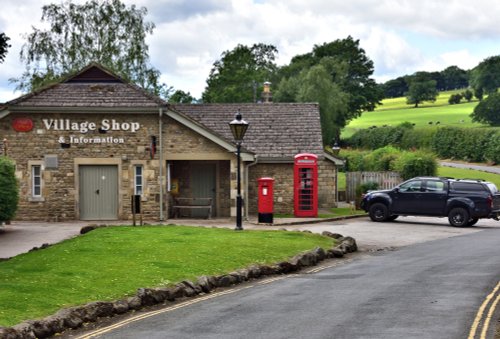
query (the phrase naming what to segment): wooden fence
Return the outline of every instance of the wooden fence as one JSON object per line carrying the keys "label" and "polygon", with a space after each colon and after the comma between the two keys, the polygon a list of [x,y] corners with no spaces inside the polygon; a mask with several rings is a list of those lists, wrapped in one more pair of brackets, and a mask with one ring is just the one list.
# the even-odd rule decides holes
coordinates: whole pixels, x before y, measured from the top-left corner
{"label": "wooden fence", "polygon": [[399,184],[404,181],[400,176],[398,172],[346,172],[346,201],[350,202],[352,201],[356,201],[356,188],[360,185],[364,183],[371,182],[376,182],[378,185],[378,189],[391,189]]}

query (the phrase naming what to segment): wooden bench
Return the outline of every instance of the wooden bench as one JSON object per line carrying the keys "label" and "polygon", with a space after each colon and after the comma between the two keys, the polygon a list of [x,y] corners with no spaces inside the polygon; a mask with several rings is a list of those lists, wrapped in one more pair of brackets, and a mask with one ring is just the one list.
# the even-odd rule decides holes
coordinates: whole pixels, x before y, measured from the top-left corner
{"label": "wooden bench", "polygon": [[206,209],[208,213],[207,214],[207,219],[210,219],[212,214],[212,198],[182,198],[176,197],[178,198],[174,198],[174,205],[172,206],[173,218],[180,217],[180,213],[181,209],[197,210],[202,209]]}

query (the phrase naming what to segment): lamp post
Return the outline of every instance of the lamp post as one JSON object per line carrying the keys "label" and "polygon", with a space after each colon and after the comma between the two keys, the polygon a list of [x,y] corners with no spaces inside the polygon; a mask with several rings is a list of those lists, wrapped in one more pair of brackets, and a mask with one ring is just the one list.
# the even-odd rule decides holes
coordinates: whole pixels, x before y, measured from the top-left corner
{"label": "lamp post", "polygon": [[241,161],[241,144],[244,136],[248,128],[249,124],[243,119],[239,108],[234,119],[229,124],[231,131],[236,142],[237,148],[237,186],[236,209],[236,226],[235,230],[243,230],[242,223],[242,208],[241,185],[240,165]]}

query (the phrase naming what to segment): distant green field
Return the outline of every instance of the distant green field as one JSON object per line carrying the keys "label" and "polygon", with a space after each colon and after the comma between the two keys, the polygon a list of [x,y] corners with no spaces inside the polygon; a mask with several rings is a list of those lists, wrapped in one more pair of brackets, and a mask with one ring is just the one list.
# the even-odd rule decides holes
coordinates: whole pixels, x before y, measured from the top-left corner
{"label": "distant green field", "polygon": [[470,116],[478,102],[474,101],[453,105],[448,105],[448,97],[455,92],[450,91],[441,93],[435,103],[425,103],[416,108],[411,105],[406,105],[406,97],[386,99],[382,101],[382,105],[372,112],[364,112],[362,116],[352,121],[346,126],[342,132],[342,137],[345,138],[350,136],[358,130],[376,126],[380,127],[384,125],[395,126],[403,122],[407,122],[414,123],[416,128],[423,127],[445,126],[468,127],[481,127],[486,125],[471,122]]}
{"label": "distant green field", "polygon": [[[413,108],[413,105],[408,105],[406,102],[406,97],[400,97],[396,98],[389,98],[383,100],[381,105],[376,108],[377,111],[382,111],[398,109],[409,109]],[[419,104],[419,108],[440,106],[449,105],[448,100],[451,95],[463,92],[463,90],[455,90],[453,91],[448,91],[440,92],[435,102],[426,102]],[[479,100],[475,99],[471,102],[476,102],[476,105]],[[464,99],[462,102],[463,103],[467,102]]]}

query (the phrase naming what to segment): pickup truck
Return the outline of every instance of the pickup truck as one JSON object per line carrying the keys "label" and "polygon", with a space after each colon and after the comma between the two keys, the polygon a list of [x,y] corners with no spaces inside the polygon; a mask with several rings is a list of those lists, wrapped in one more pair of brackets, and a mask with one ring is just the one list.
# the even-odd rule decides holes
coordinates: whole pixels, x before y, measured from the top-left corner
{"label": "pickup truck", "polygon": [[499,221],[500,215],[500,194],[495,184],[481,180],[444,178],[440,177],[417,177],[404,182],[391,190],[370,191],[362,197],[361,208],[369,213],[371,220],[377,222],[395,220],[399,215],[425,216],[448,217],[449,223],[456,227],[471,226],[475,224],[482,218],[492,218]]}

